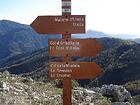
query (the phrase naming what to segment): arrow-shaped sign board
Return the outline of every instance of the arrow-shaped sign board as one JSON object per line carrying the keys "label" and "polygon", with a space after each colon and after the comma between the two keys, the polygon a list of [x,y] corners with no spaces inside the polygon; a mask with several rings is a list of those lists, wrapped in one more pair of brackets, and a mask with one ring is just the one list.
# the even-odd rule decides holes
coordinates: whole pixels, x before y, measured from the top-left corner
{"label": "arrow-shaped sign board", "polygon": [[99,65],[98,65],[94,62],[50,62],[49,65],[49,78],[52,79],[63,79],[67,78],[72,79],[94,79],[102,73],[102,71]]}
{"label": "arrow-shaped sign board", "polygon": [[100,43],[94,38],[90,39],[50,39],[49,42],[49,56],[66,56],[66,55],[70,56],[85,57],[92,57],[90,56],[94,57],[100,52],[102,48]]}
{"label": "arrow-shaped sign board", "polygon": [[40,34],[72,34],[81,33],[85,33],[85,15],[70,15],[66,16],[39,16],[35,19],[31,25],[36,32]]}

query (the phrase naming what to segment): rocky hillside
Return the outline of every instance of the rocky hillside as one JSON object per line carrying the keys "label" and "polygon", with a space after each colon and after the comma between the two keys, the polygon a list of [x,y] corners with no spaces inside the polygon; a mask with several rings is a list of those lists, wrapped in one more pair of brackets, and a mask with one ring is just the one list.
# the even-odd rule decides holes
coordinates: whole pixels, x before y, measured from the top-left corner
{"label": "rocky hillside", "polygon": [[[28,77],[29,78],[25,78],[15,75],[11,74],[10,75],[8,71],[3,71],[5,72],[0,72],[0,105],[62,105],[62,89],[60,88],[56,88],[54,84],[52,83],[35,82],[35,81]],[[73,88],[72,105],[134,105],[134,103],[130,93],[122,86],[114,85],[103,85],[101,88],[97,87],[96,87],[89,89],[78,87]]]}
{"label": "rocky hillside", "polygon": [[6,71],[2,73],[0,73],[0,105],[59,105],[59,104],[56,99],[58,99],[61,104],[62,102],[61,96],[62,90],[63,89],[60,89],[56,88],[53,84],[49,83],[45,84],[41,82],[36,82],[34,81],[30,78],[26,78],[20,77],[16,75],[11,75]]}

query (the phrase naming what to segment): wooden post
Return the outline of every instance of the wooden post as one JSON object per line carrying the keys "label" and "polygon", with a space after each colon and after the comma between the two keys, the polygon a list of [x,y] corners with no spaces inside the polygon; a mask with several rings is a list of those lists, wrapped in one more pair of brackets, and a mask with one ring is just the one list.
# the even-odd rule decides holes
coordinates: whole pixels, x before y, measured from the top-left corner
{"label": "wooden post", "polygon": [[[71,100],[72,102],[71,98],[72,94],[72,84],[71,79],[63,79],[63,105],[72,105]],[[62,0],[62,15],[67,17],[67,16],[71,15],[71,0]],[[62,37],[62,38],[67,40],[67,39],[71,38],[71,33],[67,32],[65,33],[67,34],[63,34]],[[67,55],[64,57],[64,61],[66,62],[70,61],[71,58]]]}
{"label": "wooden post", "polygon": [[[72,105],[71,101],[73,100],[71,100],[72,92],[72,84],[71,79],[65,79],[61,80],[63,81],[63,105]],[[66,17],[70,15],[71,15],[71,0],[62,0],[62,16],[66,16]],[[67,40],[68,39],[72,38],[71,37],[71,33],[67,32],[65,33],[67,34],[62,34],[62,38]],[[64,61],[67,62],[71,60],[72,59],[68,56],[70,55],[66,55],[64,58]]]}

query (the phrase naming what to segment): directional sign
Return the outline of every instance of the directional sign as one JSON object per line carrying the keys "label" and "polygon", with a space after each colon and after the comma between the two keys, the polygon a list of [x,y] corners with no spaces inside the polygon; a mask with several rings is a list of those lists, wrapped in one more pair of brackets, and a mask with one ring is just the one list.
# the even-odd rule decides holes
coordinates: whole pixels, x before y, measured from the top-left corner
{"label": "directional sign", "polygon": [[72,34],[81,33],[85,33],[85,15],[70,15],[66,16],[38,16],[31,25],[35,30],[37,33],[42,34]]}
{"label": "directional sign", "polygon": [[74,79],[94,79],[102,73],[102,71],[100,67],[101,66],[99,66],[94,62],[67,62],[69,63],[63,62],[50,62],[49,65],[49,78],[52,79],[63,79],[67,78]]}
{"label": "directional sign", "polygon": [[90,39],[50,39],[49,42],[49,56],[67,56],[65,55],[72,56],[84,57],[88,57],[92,56],[93,57],[101,51],[101,47],[102,48],[100,43],[94,38]]}

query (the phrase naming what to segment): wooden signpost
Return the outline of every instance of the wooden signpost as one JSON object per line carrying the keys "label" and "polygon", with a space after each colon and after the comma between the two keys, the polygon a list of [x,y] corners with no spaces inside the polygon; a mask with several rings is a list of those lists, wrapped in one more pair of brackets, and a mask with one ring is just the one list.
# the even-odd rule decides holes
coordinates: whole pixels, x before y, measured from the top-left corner
{"label": "wooden signpost", "polygon": [[96,39],[92,38],[93,39],[53,39],[49,40],[49,56],[64,56],[69,55],[71,57],[77,56],[78,57],[92,57],[90,56],[94,57],[93,56],[95,57],[101,50],[101,45]]}
{"label": "wooden signpost", "polygon": [[66,78],[75,79],[94,79],[102,73],[102,71],[100,67],[101,66],[99,66],[94,62],[53,62],[49,63],[49,77],[52,79],[68,79]]}
{"label": "wooden signpost", "polygon": [[40,34],[66,34],[70,33],[68,34],[73,33],[73,34],[80,33],[85,33],[85,15],[70,15],[66,16],[38,16],[31,25],[36,31],[37,32]]}
{"label": "wooden signpost", "polygon": [[102,71],[100,67],[94,62],[75,62],[71,61],[71,57],[75,57],[73,56],[80,57],[95,57],[101,50],[101,44],[95,39],[71,39],[71,34],[81,33],[85,33],[85,15],[71,15],[71,0],[62,0],[62,16],[39,16],[35,19],[31,25],[36,32],[40,34],[62,34],[62,39],[53,39],[49,40],[49,56],[59,56],[64,57],[64,61],[62,62],[50,62],[49,65],[49,78],[52,79],[59,79],[63,80],[63,105],[71,105],[72,84],[71,81],[73,79],[94,79],[102,73]]}

